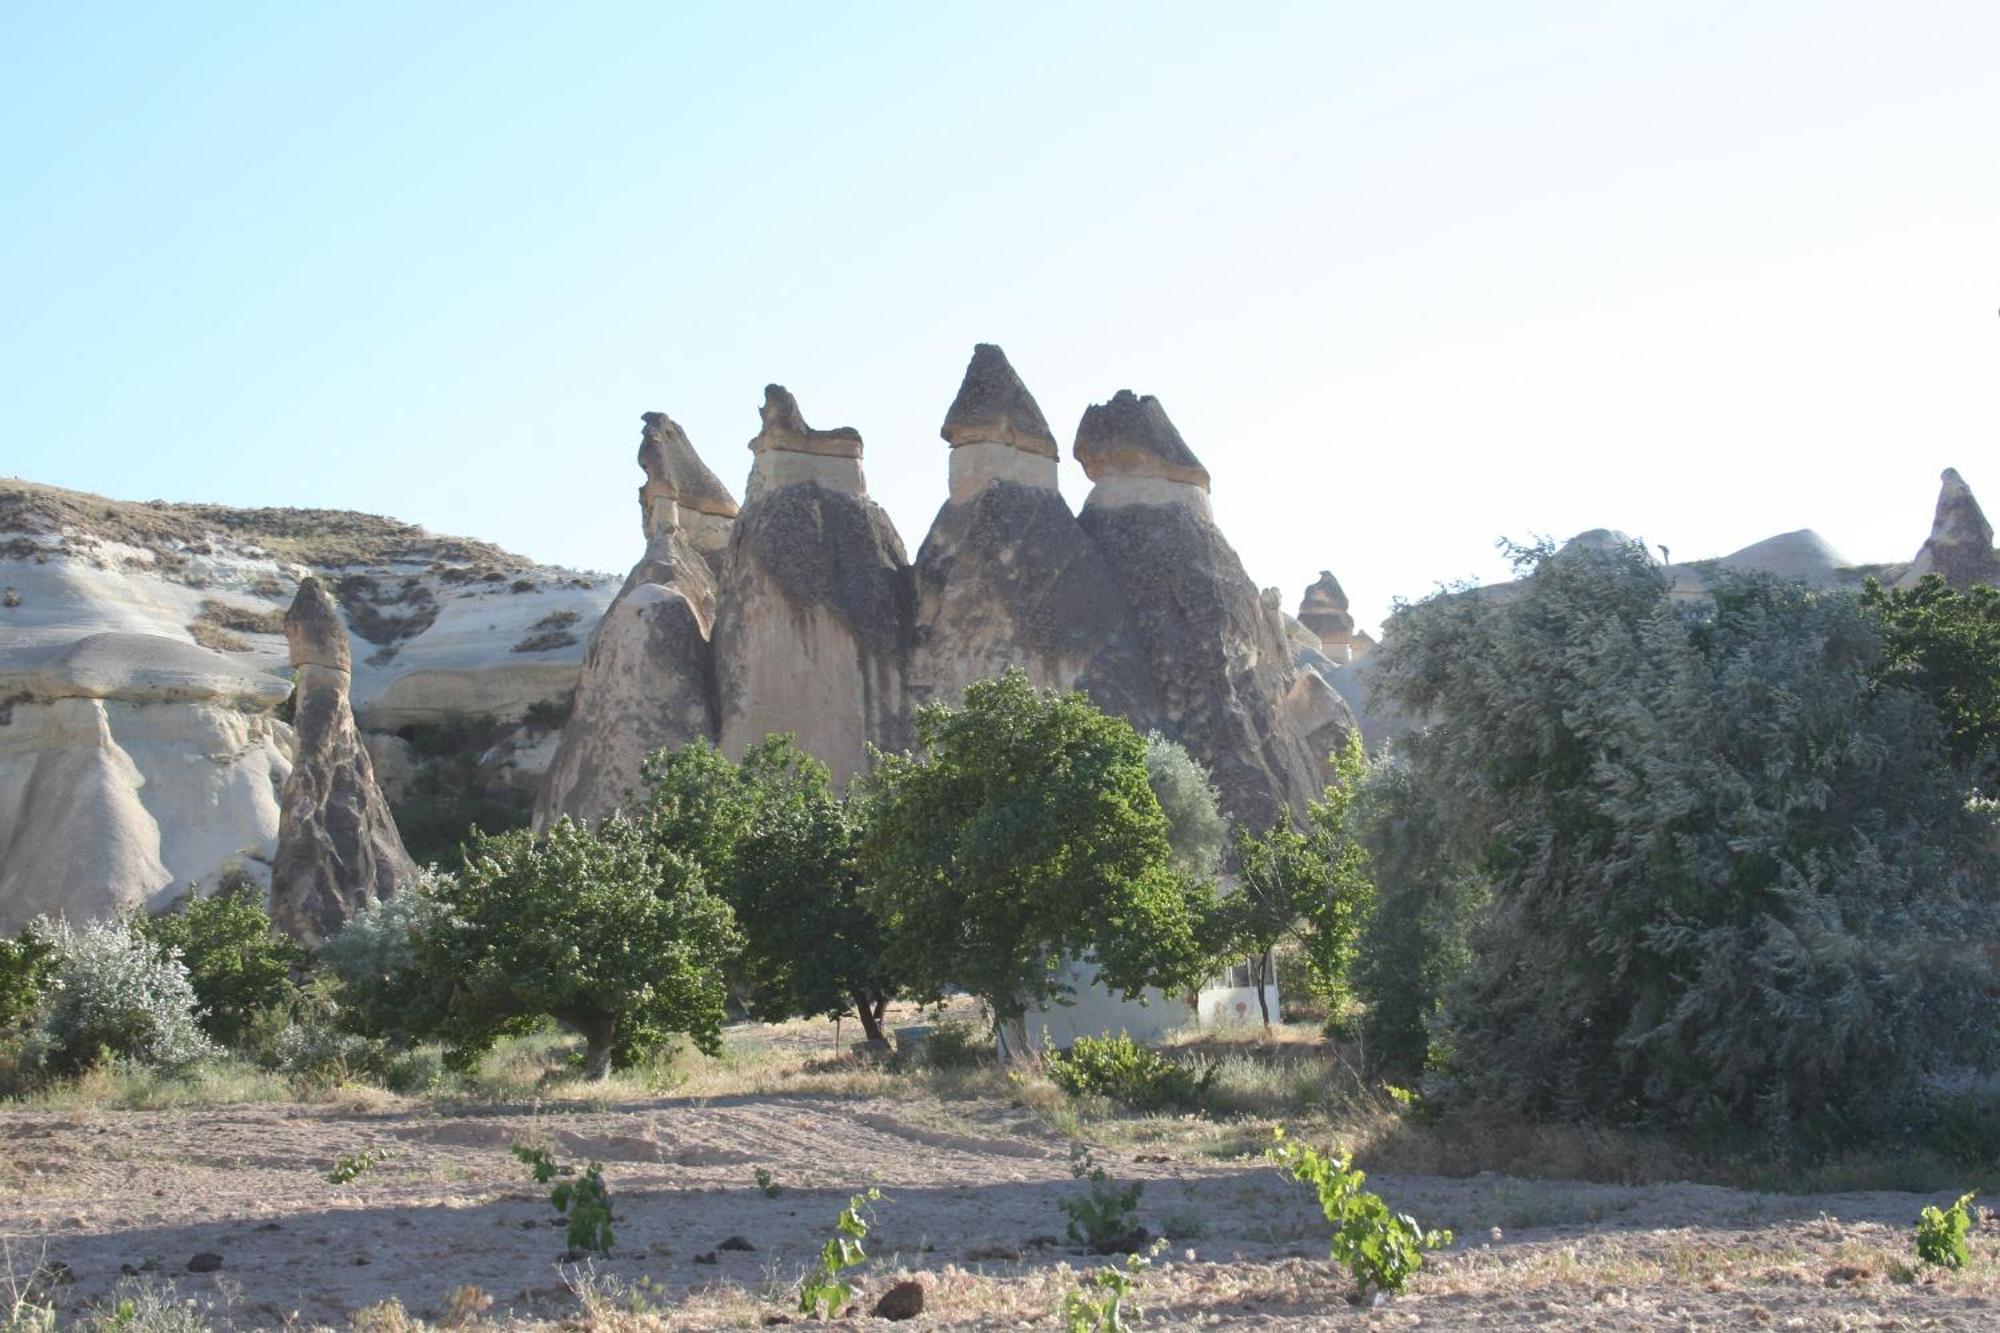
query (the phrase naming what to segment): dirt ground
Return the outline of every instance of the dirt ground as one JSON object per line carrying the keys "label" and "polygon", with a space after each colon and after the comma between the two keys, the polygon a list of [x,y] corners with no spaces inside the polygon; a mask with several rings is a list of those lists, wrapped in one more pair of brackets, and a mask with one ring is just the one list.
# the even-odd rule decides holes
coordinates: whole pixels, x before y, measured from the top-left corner
{"label": "dirt ground", "polygon": [[[927,1283],[930,1307],[915,1327],[1049,1327],[1073,1271],[1104,1263],[1064,1244],[1058,1200],[1073,1193],[1068,1141],[1021,1108],[992,1103],[777,1092],[745,1097],[658,1097],[599,1111],[520,1107],[447,1115],[421,1107],[256,1105],[199,1111],[0,1111],[0,1229],[16,1272],[53,1260],[69,1267],[68,1306],[78,1310],[135,1272],[212,1306],[211,1318],[241,1327],[347,1326],[356,1311],[394,1295],[415,1315],[439,1319],[450,1289],[472,1284],[494,1299],[484,1318],[528,1323],[573,1318],[580,1309],[561,1268],[562,1230],[508,1147],[517,1141],[603,1162],[617,1215],[616,1256],[591,1267],[624,1283],[657,1282],[661,1327],[756,1326],[789,1310],[789,1290],[851,1190],[880,1187],[864,1300],[906,1269]],[[1325,1260],[1325,1229],[1311,1198],[1266,1165],[1101,1149],[1098,1156],[1117,1178],[1146,1181],[1140,1219],[1173,1243],[1142,1287],[1148,1327],[1701,1328],[2000,1328],[2000,1273],[1990,1258],[1939,1280],[1898,1281],[1921,1196],[1884,1193],[1795,1198],[1694,1185],[1627,1187],[1500,1178],[1372,1177],[1392,1205],[1459,1232],[1458,1243],[1394,1302],[1366,1312],[1346,1303],[1347,1278]],[[385,1159],[349,1185],[325,1180],[337,1156],[373,1150]],[[221,1255],[219,1272],[188,1272],[197,1253]],[[2000,1247],[1990,1222],[1976,1247]],[[775,1197],[758,1188],[757,1169],[769,1172]]]}

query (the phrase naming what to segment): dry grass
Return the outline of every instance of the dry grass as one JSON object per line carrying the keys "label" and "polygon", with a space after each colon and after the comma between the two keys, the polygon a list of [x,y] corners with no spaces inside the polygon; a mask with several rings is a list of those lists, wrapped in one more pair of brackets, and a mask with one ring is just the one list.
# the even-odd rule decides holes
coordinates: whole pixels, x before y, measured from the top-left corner
{"label": "dry grass", "polygon": [[[552,1032],[503,1042],[470,1074],[446,1071],[435,1047],[407,1055],[401,1094],[339,1072],[289,1078],[232,1058],[174,1077],[135,1067],[110,1066],[15,1097],[13,1105],[52,1110],[141,1110],[291,1102],[373,1109],[428,1107],[445,1114],[530,1105],[601,1112],[665,1097],[694,1102],[781,1095],[885,1098],[934,1108],[944,1122],[968,1101],[1006,1106],[1071,1139],[1191,1161],[1236,1162],[1260,1158],[1277,1126],[1350,1151],[1372,1171],[1457,1178],[1485,1172],[1526,1180],[1642,1186],[1692,1180],[1782,1194],[1971,1188],[2000,1193],[2000,1173],[1992,1159],[2000,1140],[2000,1099],[1965,1103],[1954,1147],[1920,1143],[1856,1152],[1812,1164],[1718,1151],[1657,1134],[1582,1124],[1540,1123],[1469,1111],[1438,1113],[1408,1102],[1362,1074],[1350,1049],[1325,1041],[1308,1025],[1187,1035],[1168,1045],[1176,1057],[1212,1062],[1218,1075],[1206,1106],[1181,1113],[1141,1115],[1063,1092],[1032,1066],[1004,1067],[989,1059],[937,1068],[919,1058],[870,1059],[847,1050],[855,1027],[799,1020],[779,1025],[741,1024],[727,1030],[720,1056],[708,1057],[683,1044],[599,1082],[579,1078],[577,1039]],[[898,1007],[892,1026],[939,1017]],[[947,1016],[962,1021],[970,1011],[964,1004]]]}

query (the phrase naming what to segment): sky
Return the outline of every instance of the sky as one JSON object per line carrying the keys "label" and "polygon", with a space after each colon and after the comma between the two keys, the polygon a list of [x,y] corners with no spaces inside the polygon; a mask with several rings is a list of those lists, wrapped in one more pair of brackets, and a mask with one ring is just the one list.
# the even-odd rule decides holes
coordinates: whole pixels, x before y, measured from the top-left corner
{"label": "sky", "polygon": [[1212,475],[1215,512],[1255,580],[1295,600],[1320,569],[1335,571],[1365,625],[1443,583],[1505,575],[1496,543],[1615,527],[1690,559],[1811,526],[1854,561],[1909,559],[1926,534],[1944,466],[2000,502],[2000,5],[1908,3],[1037,4],[0,4],[0,473],[126,498],[356,508],[486,539],[547,562],[622,573],[638,556],[639,413],[666,410],[740,497],[764,383],[789,385],[814,425],[861,430],[869,485],[914,553],[945,494],[947,450],[937,433],[974,342],[1001,343],[1064,444],[1063,491],[1080,507],[1088,484],[1066,451],[1083,408],[1124,388],[1157,395]]}

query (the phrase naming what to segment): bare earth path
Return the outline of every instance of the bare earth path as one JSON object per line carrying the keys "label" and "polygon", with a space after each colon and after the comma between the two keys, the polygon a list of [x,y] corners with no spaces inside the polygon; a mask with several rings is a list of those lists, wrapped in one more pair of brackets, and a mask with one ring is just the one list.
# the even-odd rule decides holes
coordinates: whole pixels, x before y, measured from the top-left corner
{"label": "bare earth path", "polygon": [[[1058,1199],[1074,1192],[1065,1141],[1019,1110],[993,1103],[780,1094],[700,1100],[668,1097],[585,1113],[518,1108],[459,1115],[278,1105],[155,1112],[0,1112],[0,1229],[16,1257],[62,1261],[73,1271],[72,1306],[106,1294],[125,1271],[159,1272],[186,1294],[229,1300],[227,1317],[240,1326],[345,1325],[353,1311],[393,1294],[415,1312],[437,1311],[448,1289],[472,1283],[496,1298],[489,1318],[558,1319],[577,1309],[556,1268],[564,1242],[548,1205],[507,1150],[515,1141],[547,1145],[565,1159],[602,1159],[618,1215],[616,1256],[598,1269],[669,1289],[669,1322],[750,1321],[775,1312],[849,1191],[881,1187],[872,1287],[898,1267],[931,1274],[930,1325],[1051,1326],[1064,1265],[1096,1264],[1062,1244]],[[1375,1177],[1392,1204],[1459,1231],[1462,1243],[1391,1306],[1360,1312],[1341,1299],[1348,1283],[1325,1261],[1324,1226],[1306,1195],[1262,1165],[1099,1153],[1117,1178],[1147,1181],[1141,1219],[1175,1238],[1169,1266],[1147,1279],[1152,1326],[2000,1328],[2000,1281],[1990,1260],[1937,1284],[1890,1281],[1922,1199],[1908,1194],[1778,1197],[1691,1185],[1637,1188],[1485,1178]],[[323,1179],[337,1154],[386,1152],[386,1162],[345,1186]],[[224,1257],[218,1275],[190,1275],[186,1265],[200,1251]],[[762,1166],[782,1189],[766,1198],[753,1177]],[[733,1303],[702,1304],[704,1292],[733,1292]],[[756,1248],[717,1250],[731,1236]]]}

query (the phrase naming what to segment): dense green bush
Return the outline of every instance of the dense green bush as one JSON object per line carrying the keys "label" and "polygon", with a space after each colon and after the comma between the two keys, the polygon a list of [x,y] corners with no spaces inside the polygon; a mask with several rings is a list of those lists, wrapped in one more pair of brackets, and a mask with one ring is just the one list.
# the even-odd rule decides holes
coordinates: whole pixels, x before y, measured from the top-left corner
{"label": "dense green bush", "polygon": [[1924,575],[1915,588],[1886,591],[1871,579],[1864,589],[1863,603],[1879,624],[1884,648],[1874,670],[1875,678],[1887,685],[1913,689],[1925,695],[1937,710],[1950,756],[1967,771],[1977,789],[1989,798],[2000,797],[2000,589],[1986,584],[1956,589],[1937,574]]}
{"label": "dense green bush", "polygon": [[1510,595],[1444,594],[1396,613],[1373,668],[1378,689],[1428,726],[1405,745],[1429,830],[1490,893],[1469,933],[1464,974],[1444,1003],[1455,1074],[1465,1092],[1534,1114],[1648,1117],[1691,1128],[1755,1127],[1770,1140],[1803,1147],[1853,1140],[1906,1124],[1934,1073],[1990,1061],[2000,1028],[1985,945],[1996,936],[1991,814],[1967,804],[1968,774],[1947,755],[1934,707],[1919,693],[1871,678],[1882,641],[1852,594],[1718,575],[1710,600],[1680,601],[1640,549],[1529,551]]}
{"label": "dense green bush", "polygon": [[969,1068],[991,1059],[994,1053],[994,1046],[990,1036],[977,1031],[971,1023],[949,1020],[935,1024],[918,1049],[918,1055],[924,1065],[934,1069],[950,1069]]}
{"label": "dense green bush", "polygon": [[157,916],[136,915],[133,928],[163,952],[177,955],[186,969],[200,1010],[202,1030],[222,1045],[239,1045],[259,1010],[285,1008],[298,993],[292,975],[305,964],[306,952],[292,940],[275,932],[263,905],[263,890],[253,882],[238,879],[206,898],[191,892],[176,901],[170,910]]}
{"label": "dense green bush", "polygon": [[76,1073],[110,1057],[168,1070],[182,1069],[216,1052],[198,1024],[199,1008],[187,970],[173,950],[160,951],[127,920],[115,919],[73,928],[61,921],[35,928],[54,945],[55,957],[49,980],[48,997],[37,1035],[40,1061],[55,1073]]}
{"label": "dense green bush", "polygon": [[1052,1050],[1044,1053],[1043,1066],[1052,1082],[1073,1096],[1101,1096],[1133,1111],[1148,1112],[1198,1107],[1205,1100],[1217,1076],[1213,1065],[1198,1069],[1165,1056],[1121,1032],[1113,1037],[1078,1036],[1066,1052]]}
{"label": "dense green bush", "polygon": [[31,926],[12,939],[0,939],[0,1033],[31,1015],[41,1003],[56,956],[55,946],[47,936]]}

